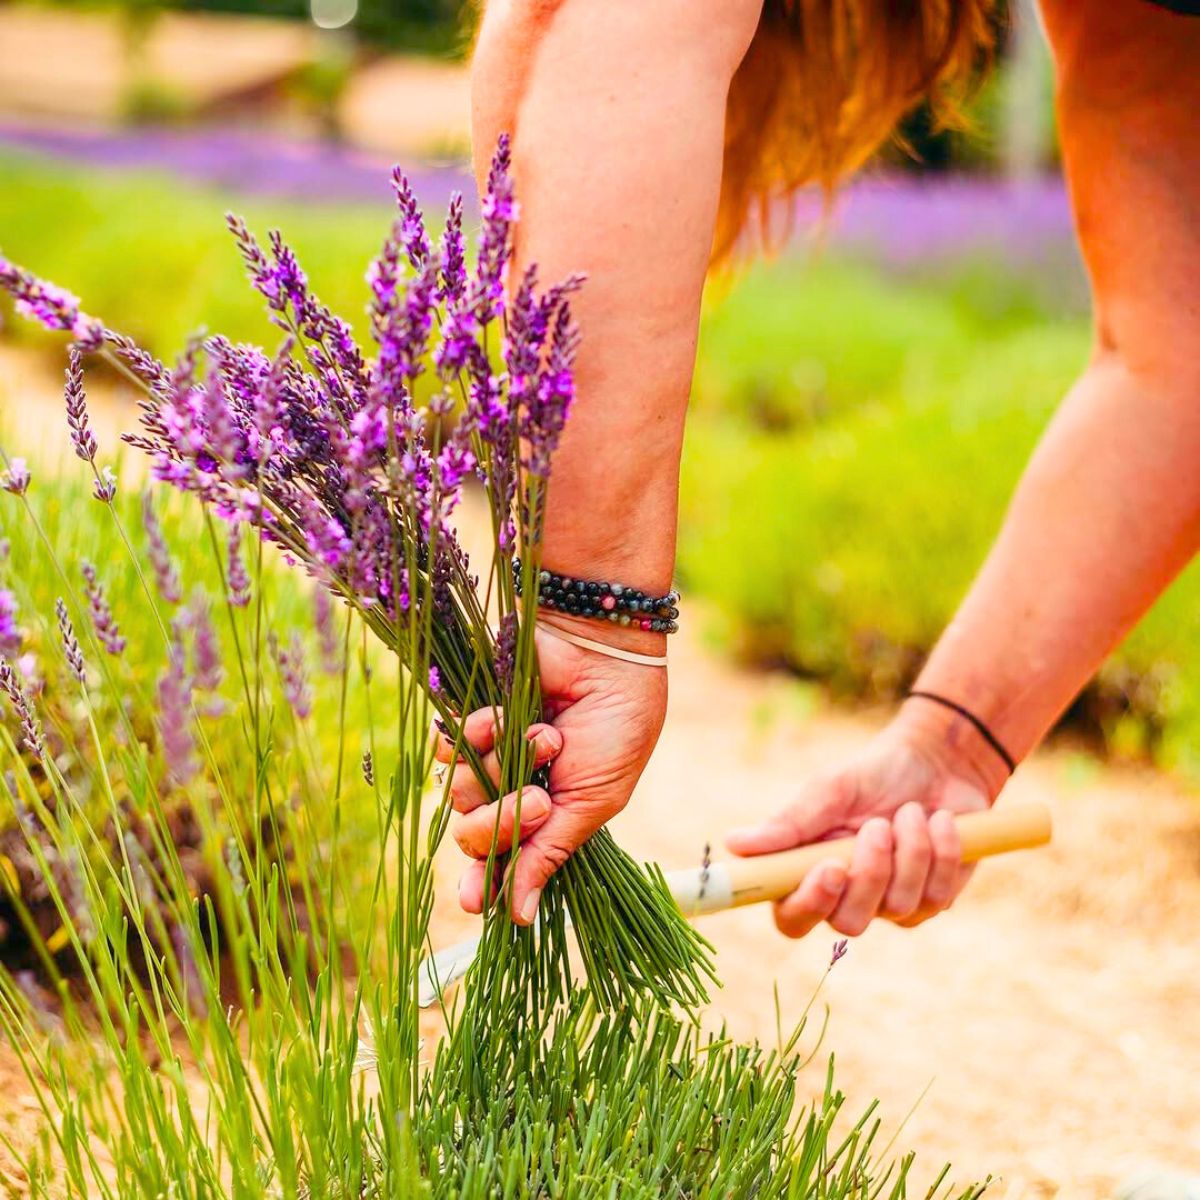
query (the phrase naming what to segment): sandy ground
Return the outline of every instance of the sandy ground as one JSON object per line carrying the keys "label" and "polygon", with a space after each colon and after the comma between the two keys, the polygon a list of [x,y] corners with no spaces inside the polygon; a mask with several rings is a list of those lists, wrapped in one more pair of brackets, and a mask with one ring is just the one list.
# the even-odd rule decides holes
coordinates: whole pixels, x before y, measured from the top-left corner
{"label": "sandy ground", "polygon": [[[822,992],[831,1014],[823,1050],[809,1070],[814,1093],[822,1086],[826,1052],[836,1054],[839,1083],[855,1113],[878,1096],[888,1136],[929,1086],[896,1142],[919,1153],[917,1180],[926,1180],[948,1159],[958,1180],[996,1175],[1000,1197],[1107,1197],[1118,1179],[1147,1161],[1200,1171],[1200,954],[1194,940],[1200,901],[1200,800],[1152,771],[1106,769],[1065,747],[1042,752],[1019,771],[1002,803],[1036,799],[1052,806],[1056,827],[1054,846],[987,862],[953,912],[913,932],[880,925],[853,943]],[[672,701],[663,740],[634,801],[614,827],[628,849],[673,867],[699,861],[705,841],[719,845],[722,832],[784,801],[805,774],[837,762],[869,738],[883,716],[840,716],[813,704],[810,693],[786,678],[748,673],[728,666],[704,646],[693,619],[672,648]],[[799,1015],[826,967],[833,935],[825,929],[796,944],[782,940],[761,908],[707,918],[703,929],[717,946],[724,986],[713,1006],[737,1036],[775,1038],[774,984],[778,984],[786,1020]],[[48,433],[33,401],[53,392],[29,361],[0,348],[0,417]],[[0,1047],[0,1129],[36,1124],[10,1055]],[[453,904],[450,863],[436,931],[450,941],[471,928]]]}

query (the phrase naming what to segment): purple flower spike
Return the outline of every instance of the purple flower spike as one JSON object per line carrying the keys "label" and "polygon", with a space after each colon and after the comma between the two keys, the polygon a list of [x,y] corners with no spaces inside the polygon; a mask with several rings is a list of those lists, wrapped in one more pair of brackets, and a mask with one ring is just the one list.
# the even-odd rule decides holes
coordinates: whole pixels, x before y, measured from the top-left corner
{"label": "purple flower spike", "polygon": [[103,503],[111,503],[117,492],[117,478],[110,466],[105,466],[94,479],[93,486],[93,495],[96,500]]}
{"label": "purple flower spike", "polygon": [[843,938],[838,940],[833,944],[829,966],[832,968],[848,951],[848,940]]}
{"label": "purple flower spike", "polygon": [[441,241],[441,279],[440,298],[453,306],[464,295],[467,284],[467,275],[465,261],[465,242],[463,234],[463,196],[456,192],[451,196],[446,224]]}
{"label": "purple flower spike", "polygon": [[516,645],[518,629],[518,621],[515,613],[509,612],[502,617],[497,635],[494,661],[497,680],[505,695],[511,691],[514,677]]}
{"label": "purple flower spike", "polygon": [[442,683],[439,668],[435,665],[431,665],[428,674],[428,689],[431,695],[437,696],[441,694],[442,690]]}
{"label": "purple flower spike", "polygon": [[23,744],[37,761],[43,761],[45,750],[41,729],[28,698],[21,686],[15,671],[7,659],[0,658],[0,689],[8,698],[21,724]]}
{"label": "purple flower spike", "polygon": [[182,597],[182,589],[178,572],[172,559],[158,518],[154,510],[151,493],[145,490],[142,497],[143,524],[148,538],[148,553],[158,592],[168,604],[178,604]]}
{"label": "purple flower spike", "polygon": [[64,600],[60,597],[56,603],[56,614],[63,646],[67,661],[72,673],[79,682],[86,682],[86,669],[84,657],[78,641]]}
{"label": "purple flower spike", "polygon": [[319,587],[314,595],[314,624],[318,637],[321,670],[328,675],[340,674],[343,664],[340,642],[335,624],[331,598],[327,590]]}
{"label": "purple flower spike", "polygon": [[296,716],[301,720],[306,719],[311,715],[312,697],[308,682],[303,646],[298,635],[293,633],[288,648],[284,649],[276,643],[272,646],[279,669],[284,696]]}
{"label": "purple flower spike", "polygon": [[248,606],[251,598],[250,583],[241,550],[241,535],[240,526],[235,523],[230,530],[228,545],[228,560],[227,575],[228,601],[232,606],[242,608]]}
{"label": "purple flower spike", "polygon": [[196,688],[203,691],[214,691],[219,688],[224,674],[219,642],[210,617],[209,606],[203,593],[197,593],[190,606],[187,616],[193,635],[193,681]]}
{"label": "purple flower spike", "polygon": [[18,608],[15,596],[10,590],[0,588],[0,656],[15,657],[20,651],[23,639],[17,623]]}
{"label": "purple flower spike", "polygon": [[408,179],[400,167],[393,169],[392,182],[399,210],[395,231],[396,240],[404,252],[413,268],[420,269],[430,256],[430,245],[419,206]]}
{"label": "purple flower spike", "polygon": [[14,495],[23,496],[27,491],[32,478],[23,458],[13,458],[8,468],[0,478],[0,488]]}
{"label": "purple flower spike", "polygon": [[76,346],[71,346],[68,351],[68,363],[64,396],[67,419],[71,440],[77,456],[84,461],[94,464],[98,444],[90,427],[83,381],[82,354]]}
{"label": "purple flower spike", "polygon": [[85,581],[85,594],[88,600],[90,612],[97,637],[106,651],[111,655],[118,656],[123,653],[126,646],[126,639],[121,635],[98,579],[94,566],[85,559],[81,564],[81,571]]}
{"label": "purple flower spike", "polygon": [[184,787],[196,774],[195,742],[192,730],[192,683],[186,673],[186,657],[178,636],[178,630],[173,628],[169,664],[159,679],[156,692],[159,709],[161,745],[169,776],[177,786]]}

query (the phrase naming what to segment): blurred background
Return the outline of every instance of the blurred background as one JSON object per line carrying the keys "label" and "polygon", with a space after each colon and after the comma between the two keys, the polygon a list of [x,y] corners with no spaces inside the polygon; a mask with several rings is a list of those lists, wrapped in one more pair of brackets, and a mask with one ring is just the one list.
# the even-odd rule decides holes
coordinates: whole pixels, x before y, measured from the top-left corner
{"label": "blurred background", "polygon": [[[783,667],[843,701],[889,701],[905,688],[980,561],[1019,469],[1045,420],[1087,353],[1086,280],[1075,253],[1053,129],[1050,61],[1033,12],[1016,0],[998,15],[999,65],[975,99],[969,133],[937,132],[922,111],[908,120],[903,140],[842,195],[826,220],[818,198],[802,198],[793,238],[770,263],[743,270],[714,288],[704,324],[688,459],[680,583],[713,602],[709,633],[745,661]],[[437,210],[455,187],[470,193],[467,67],[476,5],[456,0],[131,0],[123,5],[0,3],[0,246],[12,258],[79,291],[87,307],[166,354],[200,325],[249,338],[267,334],[220,224],[219,211],[233,204],[257,224],[282,224],[326,297],[349,316],[362,310],[361,275],[390,200],[386,168],[396,160],[414,173],[422,201]],[[1111,754],[1196,771],[1200,700],[1189,665],[1197,644],[1197,582],[1186,580],[1170,594],[1068,715],[1069,728]],[[37,373],[37,336],[10,324],[0,342],[10,370]]]}

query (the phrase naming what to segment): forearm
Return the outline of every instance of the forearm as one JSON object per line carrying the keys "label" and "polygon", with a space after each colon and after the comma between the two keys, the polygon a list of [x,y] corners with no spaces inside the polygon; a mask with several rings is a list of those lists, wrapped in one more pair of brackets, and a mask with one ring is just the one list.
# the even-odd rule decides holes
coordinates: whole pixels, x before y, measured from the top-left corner
{"label": "forearm", "polygon": [[[1065,400],[1027,469],[995,545],[972,589],[923,670],[917,686],[956,699],[980,717],[1018,761],[1041,739],[1099,665],[1196,550],[1200,537],[1200,419],[1193,378],[1133,373],[1119,354],[1100,354]],[[912,712],[905,719],[937,722],[982,762],[989,756],[974,734],[946,715]],[[996,791],[994,754],[991,790]],[[927,708],[915,700],[906,709]]]}
{"label": "forearm", "polygon": [[492,3],[485,18],[474,66],[475,146],[480,166],[503,128],[513,135],[514,167],[521,210],[516,268],[536,261],[543,281],[581,270],[589,277],[575,307],[584,337],[576,371],[577,399],[554,462],[546,529],[545,562],[555,569],[666,592],[674,566],[679,459],[694,359],[700,303],[719,194],[725,103],[729,80],[754,30],[754,2],[724,4],[701,14],[684,0],[655,3],[563,0],[556,4]]}

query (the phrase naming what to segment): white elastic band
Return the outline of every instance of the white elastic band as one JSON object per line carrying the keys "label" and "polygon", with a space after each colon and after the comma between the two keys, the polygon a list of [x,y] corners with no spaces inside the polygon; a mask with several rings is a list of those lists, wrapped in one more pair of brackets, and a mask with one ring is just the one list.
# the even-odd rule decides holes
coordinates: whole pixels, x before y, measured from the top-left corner
{"label": "white elastic band", "polygon": [[660,668],[665,668],[668,662],[667,655],[659,656],[647,655],[625,650],[592,640],[545,623],[538,623],[538,629],[561,640],[612,658],[636,664]]}

